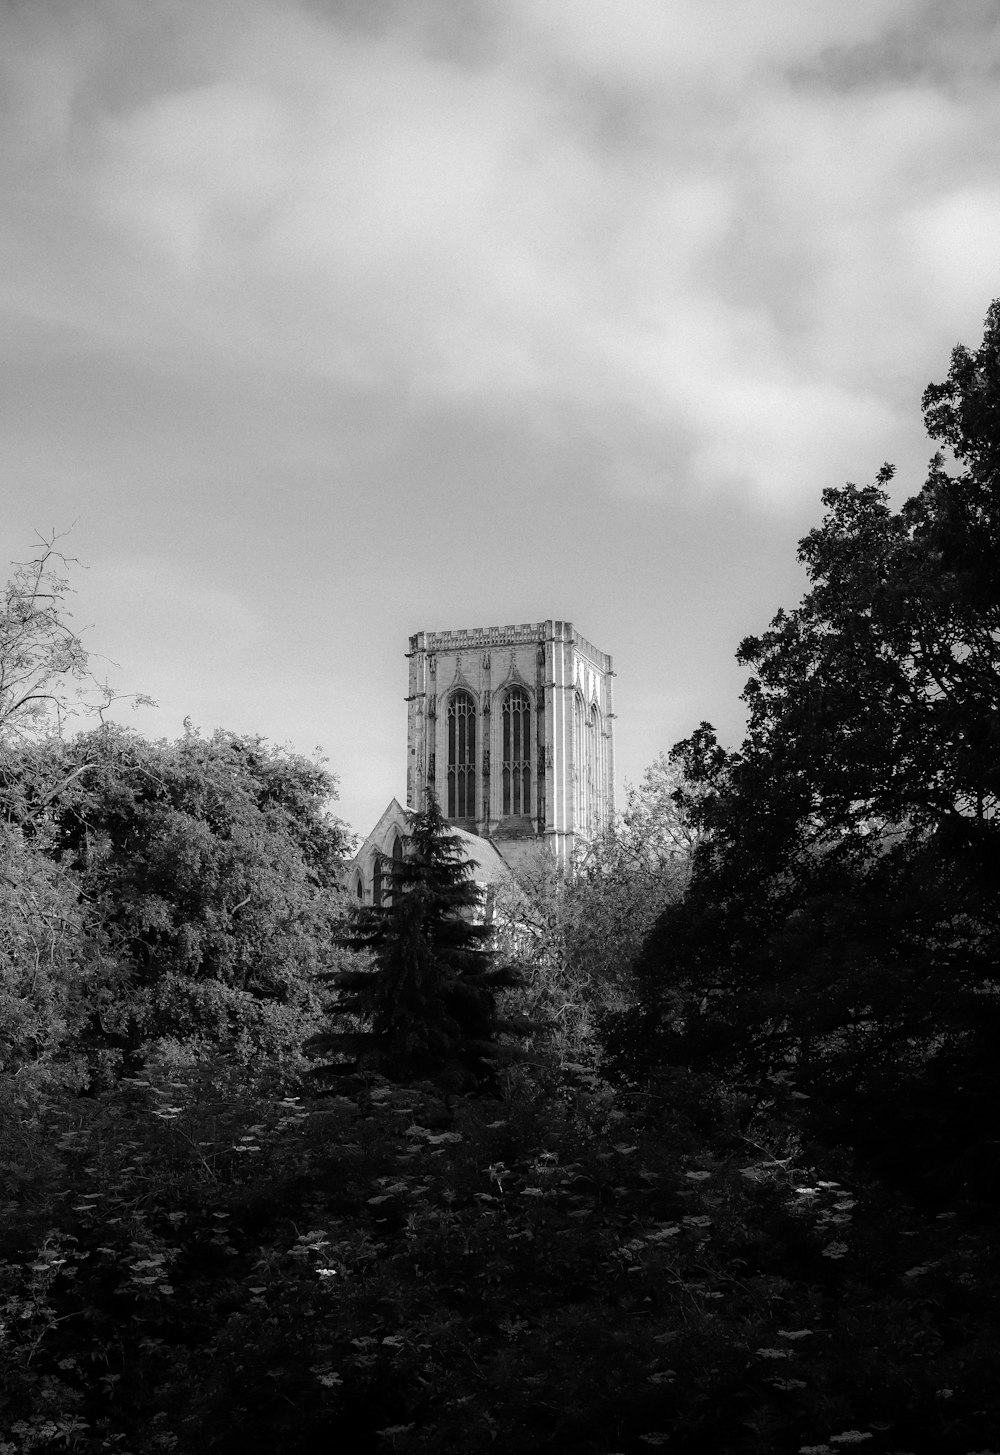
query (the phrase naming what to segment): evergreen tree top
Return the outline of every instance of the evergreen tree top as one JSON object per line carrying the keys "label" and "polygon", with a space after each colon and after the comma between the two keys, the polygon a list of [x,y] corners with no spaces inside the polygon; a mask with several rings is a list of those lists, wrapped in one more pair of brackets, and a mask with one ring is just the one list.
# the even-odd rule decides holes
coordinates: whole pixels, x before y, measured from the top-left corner
{"label": "evergreen tree top", "polygon": [[432,897],[441,896],[442,903],[457,908],[473,908],[478,902],[479,892],[473,878],[476,862],[468,859],[461,837],[447,822],[433,793],[428,791],[427,804],[423,810],[411,812],[404,858],[391,865],[393,890],[407,891],[418,888]]}

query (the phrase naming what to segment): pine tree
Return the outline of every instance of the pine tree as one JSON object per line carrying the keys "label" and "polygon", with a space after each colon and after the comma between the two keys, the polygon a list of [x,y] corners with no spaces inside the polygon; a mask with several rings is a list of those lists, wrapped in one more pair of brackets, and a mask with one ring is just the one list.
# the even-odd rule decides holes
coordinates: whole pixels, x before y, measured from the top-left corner
{"label": "pine tree", "polygon": [[374,1069],[396,1080],[430,1079],[449,1092],[491,1087],[498,1062],[519,1059],[518,1047],[497,1044],[501,1034],[525,1035],[531,1028],[527,1022],[500,1018],[497,1007],[497,992],[520,984],[520,975],[512,967],[498,964],[496,952],[489,948],[491,927],[474,919],[480,893],[473,879],[474,863],[465,857],[459,835],[451,830],[432,796],[424,810],[413,814],[401,861],[384,861],[384,872],[391,886],[386,905],[359,907],[345,945],[373,957],[374,967],[332,972],[320,978],[342,992],[334,1008],[335,1019],[352,1017],[361,1022],[361,1030],[334,1029],[311,1040],[310,1054],[336,1058],[314,1068],[320,1078],[361,1069]]}

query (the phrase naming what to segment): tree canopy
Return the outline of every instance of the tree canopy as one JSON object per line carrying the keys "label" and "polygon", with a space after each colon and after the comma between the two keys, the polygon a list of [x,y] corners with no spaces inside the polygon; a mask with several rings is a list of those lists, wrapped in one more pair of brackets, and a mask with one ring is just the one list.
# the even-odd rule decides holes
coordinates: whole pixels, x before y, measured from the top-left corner
{"label": "tree canopy", "polygon": [[[77,879],[102,954],[118,964],[116,1029],[105,1036],[109,1045],[133,1060],[150,1041],[165,1037],[180,1041],[204,1039],[247,1058],[264,1052],[280,1063],[302,1039],[314,1007],[313,974],[328,961],[341,912],[340,873],[348,836],[327,808],[334,784],[321,765],[253,738],[220,731],[205,739],[192,730],[176,743],[153,743],[115,726],[104,727],[45,747],[42,779],[57,786],[45,795],[48,852]],[[100,1040],[98,1016],[90,1031]]]}
{"label": "tree canopy", "polygon": [[114,694],[96,686],[82,641],[69,624],[67,562],[49,539],[30,562],[17,565],[0,603],[0,890],[6,915],[0,934],[0,1070],[22,1087],[46,1079],[84,1086],[138,1067],[156,1041],[203,1043],[249,1061],[264,1056],[277,1070],[301,1055],[301,1041],[317,1026],[314,973],[336,962],[335,936],[342,917],[341,871],[350,836],[330,811],[336,782],[320,763],[268,744],[264,739],[219,731],[207,739],[190,729],[178,743],[152,742],[110,722],[69,737],[62,732],[79,702],[74,686],[91,683],[81,705],[101,708]]}
{"label": "tree canopy", "polygon": [[599,837],[584,846],[567,869],[545,853],[518,865],[496,895],[498,935],[523,970],[523,984],[510,1000],[539,1027],[546,1056],[563,1067],[592,1068],[600,1057],[599,1024],[604,1016],[632,1002],[631,966],[651,928],[667,904],[677,899],[686,880],[696,833],[688,804],[683,800],[684,779],[680,769],[661,753],[645,770],[638,784],[626,784],[626,807]]}
{"label": "tree canopy", "polygon": [[814,1124],[899,1168],[910,1164],[920,1139],[954,1170],[982,1186],[987,1127],[981,1107],[996,1096],[995,1039],[1000,1021],[995,969],[998,950],[997,804],[1000,787],[1000,602],[996,593],[1000,508],[1000,307],[994,304],[980,349],[956,348],[947,381],[924,392],[924,418],[929,435],[952,455],[934,454],[925,486],[896,510],[890,500],[891,467],[884,466],[874,485],[825,490],[823,522],[799,543],[810,586],[798,608],[779,612],[765,633],[744,639],[737,658],[750,669],[747,733],[739,752],[726,753],[707,724],[673,750],[672,759],[684,768],[693,816],[706,835],[695,851],[693,878],[684,899],[661,916],[640,957],[641,1008],[621,1020],[610,1041],[626,1075],[668,1060],[720,1067],[748,1087],[786,1084],[814,1108]]}

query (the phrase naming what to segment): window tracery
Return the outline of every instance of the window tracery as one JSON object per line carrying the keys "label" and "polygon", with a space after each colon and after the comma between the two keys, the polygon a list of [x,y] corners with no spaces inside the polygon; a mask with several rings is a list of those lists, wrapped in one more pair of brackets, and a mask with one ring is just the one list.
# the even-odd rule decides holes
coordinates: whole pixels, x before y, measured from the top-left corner
{"label": "window tracery", "polygon": [[587,833],[589,811],[589,769],[590,763],[588,719],[582,695],[578,691],[574,697],[574,757],[575,817],[577,830]]}
{"label": "window tracery", "polygon": [[504,817],[530,814],[531,743],[531,702],[527,691],[515,687],[508,691],[503,701],[502,716],[502,809]]}
{"label": "window tracery", "polygon": [[589,755],[588,766],[590,811],[588,829],[591,834],[598,834],[602,828],[606,791],[606,771],[605,740],[601,715],[598,705],[594,703],[590,709]]}
{"label": "window tracery", "polygon": [[447,713],[448,733],[447,818],[476,818],[476,707],[471,695],[465,692],[457,692],[449,700]]}

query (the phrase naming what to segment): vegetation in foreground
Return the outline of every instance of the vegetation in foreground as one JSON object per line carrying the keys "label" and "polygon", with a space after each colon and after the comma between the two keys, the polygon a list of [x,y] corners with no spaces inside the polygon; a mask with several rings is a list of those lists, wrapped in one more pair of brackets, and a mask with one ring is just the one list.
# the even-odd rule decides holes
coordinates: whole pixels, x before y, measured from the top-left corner
{"label": "vegetation in foreground", "polygon": [[640,1101],[591,1081],[513,1084],[505,1101],[457,1096],[448,1115],[434,1090],[373,1079],[349,1095],[252,1099],[224,1067],[162,1059],[123,1088],[24,1118],[6,1172],[18,1182],[4,1246],[5,1449],[262,1452],[343,1448],[360,1451],[700,1451],[766,1452],[863,1444],[873,1452],[985,1450],[999,1419],[989,1327],[997,1274],[975,1225],[918,1211],[884,1188],[857,1185],[832,1156],[821,1167],[792,1149],[787,1125],[743,1135],[715,1085],[674,1075]]}

